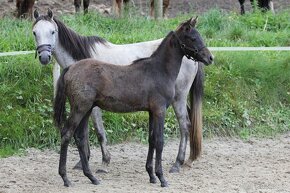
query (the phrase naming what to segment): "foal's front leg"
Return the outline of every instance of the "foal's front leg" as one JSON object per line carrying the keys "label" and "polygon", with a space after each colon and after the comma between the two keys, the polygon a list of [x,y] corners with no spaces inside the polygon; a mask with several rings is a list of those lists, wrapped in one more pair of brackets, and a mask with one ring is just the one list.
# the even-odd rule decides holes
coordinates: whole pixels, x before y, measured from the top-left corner
{"label": "foal's front leg", "polygon": [[165,179],[163,174],[162,163],[162,155],[164,143],[164,134],[163,136],[164,129],[165,113],[165,109],[164,111],[159,114],[161,115],[155,116],[154,117],[154,125],[155,143],[156,154],[155,165],[155,171],[156,175],[159,179],[161,183],[161,187],[167,187],[168,185],[167,181]]}
{"label": "foal's front leg", "polygon": [[149,138],[148,136],[149,147],[147,157],[146,166],[146,170],[148,174],[150,179],[150,183],[156,183],[156,179],[153,172],[153,158],[155,146],[155,142],[154,127],[153,118],[152,113],[149,112]]}
{"label": "foal's front leg", "polygon": [[[156,176],[158,177],[161,183],[161,187],[165,187],[169,186],[163,175],[162,162],[162,154],[164,142],[163,135],[164,128],[165,112],[165,107],[164,110],[149,113],[149,127],[153,126],[152,127],[152,129],[149,129],[149,148],[146,165],[146,168],[150,178],[150,183],[154,183],[155,178],[153,174],[152,163],[153,155],[154,151],[151,150],[155,148],[156,150],[155,171]],[[147,167],[150,166],[152,167]]]}

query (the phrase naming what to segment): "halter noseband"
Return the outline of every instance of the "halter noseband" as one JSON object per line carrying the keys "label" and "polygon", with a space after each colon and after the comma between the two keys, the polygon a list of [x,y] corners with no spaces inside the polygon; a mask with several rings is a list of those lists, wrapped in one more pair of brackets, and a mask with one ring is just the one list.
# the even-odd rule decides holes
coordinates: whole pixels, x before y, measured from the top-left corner
{"label": "halter noseband", "polygon": [[176,33],[177,32],[173,32],[173,33],[177,39],[180,46],[185,56],[189,59],[192,59],[190,60],[196,61],[196,59],[192,56],[190,56],[190,55],[186,53],[186,51],[190,51],[194,53],[194,56],[196,56],[200,51],[201,50],[206,47],[204,46],[200,48],[199,49],[194,47],[192,48],[185,45],[180,39]]}
{"label": "halter noseband", "polygon": [[40,45],[36,48],[35,53],[35,59],[39,53],[40,54],[42,51],[47,51],[51,53],[52,47],[51,49],[51,44],[44,44]]}

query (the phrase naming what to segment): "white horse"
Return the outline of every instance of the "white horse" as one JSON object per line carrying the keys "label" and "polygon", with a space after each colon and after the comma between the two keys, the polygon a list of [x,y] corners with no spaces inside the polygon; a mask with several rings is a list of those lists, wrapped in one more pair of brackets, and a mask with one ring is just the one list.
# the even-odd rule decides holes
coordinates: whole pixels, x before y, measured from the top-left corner
{"label": "white horse", "polygon": [[[58,64],[63,68],[67,67],[82,59],[89,58],[94,58],[101,61],[118,65],[127,64],[131,63],[135,60],[140,58],[149,57],[161,43],[162,39],[151,41],[132,44],[116,45],[96,36],[80,36],[66,26],[60,21],[53,17],[52,11],[48,10],[47,15],[41,15],[35,10],[34,15],[35,21],[33,25],[33,33],[35,37],[36,45],[36,55],[39,54],[39,61],[44,65],[49,63],[53,54]],[[172,105],[179,123],[181,135],[178,153],[176,160],[169,172],[179,172],[180,166],[185,163],[185,155],[188,137],[189,133],[190,143],[190,154],[186,164],[191,166],[193,161],[201,154],[202,130],[202,106],[203,78],[202,65],[189,59],[184,57],[182,63],[181,68],[176,81],[175,92],[175,96]],[[92,118],[94,125],[102,151],[103,171],[106,171],[106,168],[110,161],[110,154],[105,143],[107,142],[102,121],[101,112],[99,108],[94,108],[92,112]],[[54,68],[54,86],[59,76],[59,68],[57,63]],[[187,97],[190,91],[190,103],[191,103],[190,111],[188,114],[187,101]],[[87,141],[87,155],[90,156],[89,146]],[[87,138],[88,140],[88,131],[86,131]],[[209,60],[213,60],[212,56]]]}

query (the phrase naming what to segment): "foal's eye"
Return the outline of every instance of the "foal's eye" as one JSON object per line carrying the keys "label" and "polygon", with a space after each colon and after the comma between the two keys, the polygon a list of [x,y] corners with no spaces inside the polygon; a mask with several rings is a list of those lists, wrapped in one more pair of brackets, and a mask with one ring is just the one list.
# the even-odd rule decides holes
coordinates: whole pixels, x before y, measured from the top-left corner
{"label": "foal's eye", "polygon": [[195,39],[197,38],[191,37],[189,38],[193,41],[197,40]]}

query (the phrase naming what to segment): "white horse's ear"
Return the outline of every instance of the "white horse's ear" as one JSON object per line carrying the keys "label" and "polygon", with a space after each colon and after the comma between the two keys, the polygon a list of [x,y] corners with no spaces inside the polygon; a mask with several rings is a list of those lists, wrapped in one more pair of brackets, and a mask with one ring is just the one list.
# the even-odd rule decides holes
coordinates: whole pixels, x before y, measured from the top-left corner
{"label": "white horse's ear", "polygon": [[35,9],[34,12],[34,17],[36,20],[39,16],[39,13],[37,9]]}
{"label": "white horse's ear", "polygon": [[190,23],[191,27],[195,27],[195,26],[198,21],[198,17],[197,15],[194,19],[193,16],[190,21]]}
{"label": "white horse's ear", "polygon": [[51,9],[49,7],[48,10],[47,14],[52,20],[53,16],[53,13]]}

